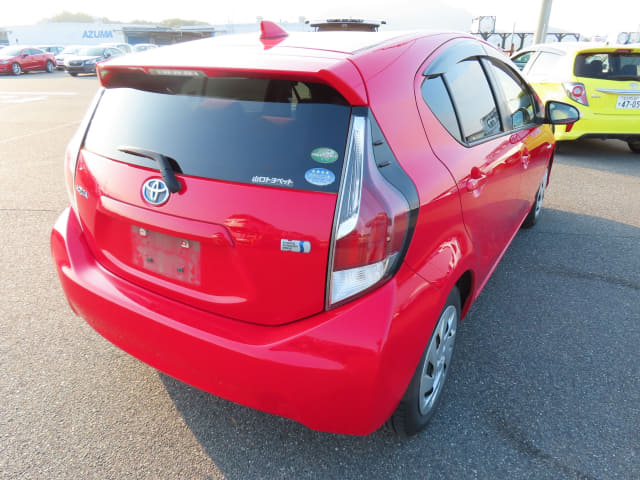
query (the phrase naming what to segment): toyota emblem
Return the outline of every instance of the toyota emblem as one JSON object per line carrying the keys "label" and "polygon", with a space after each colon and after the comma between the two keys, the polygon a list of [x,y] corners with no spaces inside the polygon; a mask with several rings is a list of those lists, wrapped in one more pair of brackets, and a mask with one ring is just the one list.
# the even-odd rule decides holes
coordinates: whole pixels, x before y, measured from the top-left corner
{"label": "toyota emblem", "polygon": [[169,189],[163,180],[155,178],[146,181],[142,187],[142,195],[145,201],[150,204],[155,206],[159,206],[167,202],[170,196]]}

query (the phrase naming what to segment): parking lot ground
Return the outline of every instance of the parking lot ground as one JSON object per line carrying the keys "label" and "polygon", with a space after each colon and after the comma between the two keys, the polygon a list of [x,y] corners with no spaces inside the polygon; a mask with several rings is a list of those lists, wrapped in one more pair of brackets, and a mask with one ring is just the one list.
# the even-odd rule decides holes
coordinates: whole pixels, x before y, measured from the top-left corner
{"label": "parking lot ground", "polygon": [[535,479],[627,480],[640,478],[640,155],[632,154],[622,142],[593,140],[559,145],[542,218],[535,228],[520,232],[460,328],[453,367],[439,409],[425,433],[404,441],[381,431],[364,438],[317,433],[298,424],[221,400],[167,377],[113,347],[71,312],[59,286],[49,252],[49,231],[67,202],[61,167],[65,147],[98,87],[95,77],[72,78],[59,72],[0,78],[0,292],[0,479],[276,479],[280,478],[395,479]]}

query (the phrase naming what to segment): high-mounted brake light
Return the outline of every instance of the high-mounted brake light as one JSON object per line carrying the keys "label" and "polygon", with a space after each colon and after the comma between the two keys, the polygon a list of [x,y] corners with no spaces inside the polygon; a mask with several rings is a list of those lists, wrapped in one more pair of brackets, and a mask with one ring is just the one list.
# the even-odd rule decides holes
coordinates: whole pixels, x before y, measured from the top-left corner
{"label": "high-mounted brake light", "polygon": [[186,69],[164,68],[149,68],[147,72],[151,75],[171,76],[184,77],[204,77],[205,73],[200,70]]}
{"label": "high-mounted brake light", "polygon": [[351,121],[342,179],[336,211],[328,286],[327,308],[361,294],[382,283],[395,272],[407,237],[409,208],[406,198],[381,175],[373,157],[373,147],[368,117],[353,115]]}

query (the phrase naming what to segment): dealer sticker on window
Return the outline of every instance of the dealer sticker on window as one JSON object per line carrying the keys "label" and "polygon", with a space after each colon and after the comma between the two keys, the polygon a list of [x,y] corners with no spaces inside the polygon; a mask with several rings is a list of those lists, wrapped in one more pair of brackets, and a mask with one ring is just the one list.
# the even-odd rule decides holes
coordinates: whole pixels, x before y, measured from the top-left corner
{"label": "dealer sticker on window", "polygon": [[315,161],[319,163],[329,164],[337,161],[339,156],[337,152],[330,148],[323,147],[314,149],[311,153],[311,158]]}
{"label": "dealer sticker on window", "polygon": [[282,186],[287,187],[293,187],[294,183],[291,179],[280,178],[267,176],[253,176],[250,181],[255,184],[268,185]]}
{"label": "dealer sticker on window", "polygon": [[313,168],[305,172],[305,180],[309,183],[313,185],[320,186],[326,186],[331,184],[335,181],[335,177],[334,173],[329,170],[322,168]]}

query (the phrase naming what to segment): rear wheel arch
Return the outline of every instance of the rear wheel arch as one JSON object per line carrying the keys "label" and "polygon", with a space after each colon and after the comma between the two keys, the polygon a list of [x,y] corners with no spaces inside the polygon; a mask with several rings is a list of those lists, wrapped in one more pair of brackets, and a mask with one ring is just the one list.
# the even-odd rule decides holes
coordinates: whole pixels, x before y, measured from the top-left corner
{"label": "rear wheel arch", "polygon": [[634,153],[640,153],[640,140],[630,140],[627,142],[630,150]]}
{"label": "rear wheel arch", "polygon": [[439,317],[436,321],[420,359],[403,396],[395,410],[385,424],[385,428],[402,437],[415,435],[425,428],[435,411],[440,399],[450,365],[454,347],[457,325],[461,317],[462,305],[460,293],[458,288],[455,284],[448,293]]}
{"label": "rear wheel arch", "polygon": [[455,285],[458,289],[460,296],[461,311],[460,320],[464,317],[471,303],[472,298],[473,282],[473,274],[471,270],[467,270],[460,276]]}

